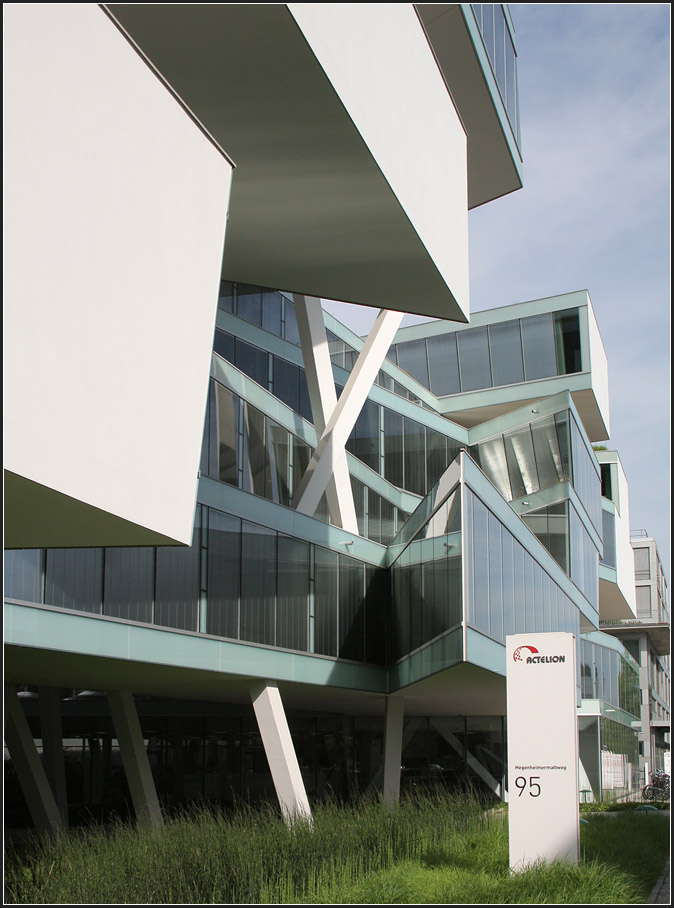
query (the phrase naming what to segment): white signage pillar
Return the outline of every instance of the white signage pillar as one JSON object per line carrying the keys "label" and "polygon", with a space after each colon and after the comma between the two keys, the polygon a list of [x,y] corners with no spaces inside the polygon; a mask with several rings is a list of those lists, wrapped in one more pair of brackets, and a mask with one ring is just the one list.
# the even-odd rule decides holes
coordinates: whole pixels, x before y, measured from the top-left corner
{"label": "white signage pillar", "polygon": [[576,637],[569,633],[543,633],[507,636],[506,642],[509,847],[511,871],[519,871],[538,861],[550,862],[556,859],[577,863],[579,859],[579,812],[578,745],[576,691]]}

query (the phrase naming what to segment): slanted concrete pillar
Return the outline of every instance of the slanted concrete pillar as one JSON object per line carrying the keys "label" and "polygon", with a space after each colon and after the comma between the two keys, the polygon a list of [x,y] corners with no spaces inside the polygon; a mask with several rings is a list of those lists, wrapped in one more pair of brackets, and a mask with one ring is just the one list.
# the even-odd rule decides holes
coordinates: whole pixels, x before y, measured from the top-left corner
{"label": "slanted concrete pillar", "polygon": [[47,687],[38,687],[39,704],[43,749],[43,765],[62,818],[64,827],[68,825],[68,809],[61,715],[60,690],[55,688]]}
{"label": "slanted concrete pillar", "polygon": [[399,800],[400,792],[401,763],[402,753],[404,711],[404,701],[402,697],[394,696],[388,696],[386,703],[384,737],[384,749],[383,796],[385,801],[390,804]]}
{"label": "slanted concrete pillar", "polygon": [[4,694],[5,718],[5,741],[30,813],[37,832],[43,838],[60,833],[63,829],[63,821],[36,747],[22,706],[14,685],[6,684]]}
{"label": "slanted concrete pillar", "polygon": [[251,697],[263,744],[269,765],[282,813],[287,823],[299,817],[311,821],[311,811],[278,687],[274,682],[261,682],[251,685]]}
{"label": "slanted concrete pillar", "polygon": [[124,768],[138,822],[158,830],[163,826],[163,819],[134,701],[130,691],[108,691],[107,695],[116,734],[119,744]]}

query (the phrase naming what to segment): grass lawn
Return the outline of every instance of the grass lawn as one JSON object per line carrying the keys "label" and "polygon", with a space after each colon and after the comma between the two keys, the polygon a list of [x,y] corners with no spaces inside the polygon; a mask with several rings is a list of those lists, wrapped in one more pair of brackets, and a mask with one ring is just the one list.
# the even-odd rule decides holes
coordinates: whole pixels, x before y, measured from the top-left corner
{"label": "grass lawn", "polygon": [[360,801],[351,805],[325,804],[315,808],[312,827],[302,822],[288,829],[274,809],[243,808],[231,814],[201,808],[169,819],[162,834],[141,833],[133,824],[73,831],[51,844],[32,842],[5,848],[5,903],[42,904],[196,903],[263,904],[302,903],[325,904],[438,904],[614,904],[645,903],[669,856],[669,821],[666,815],[623,810],[614,818],[590,815],[581,826],[581,861],[578,867],[554,863],[511,876],[508,867],[508,830],[505,811],[488,812],[477,799],[443,793],[408,797],[392,810],[379,801]]}

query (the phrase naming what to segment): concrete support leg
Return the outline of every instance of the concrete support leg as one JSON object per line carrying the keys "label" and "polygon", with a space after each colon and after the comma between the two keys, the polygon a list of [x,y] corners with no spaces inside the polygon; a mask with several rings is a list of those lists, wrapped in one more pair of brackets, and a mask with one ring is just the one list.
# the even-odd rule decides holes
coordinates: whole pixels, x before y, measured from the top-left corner
{"label": "concrete support leg", "polygon": [[60,690],[55,688],[41,686],[38,690],[43,749],[43,765],[62,818],[64,827],[68,825],[68,809],[61,715]]}
{"label": "concrete support leg", "polygon": [[384,738],[384,747],[383,796],[386,803],[392,804],[399,800],[403,735],[404,701],[402,697],[389,696],[386,703]]}
{"label": "concrete support leg", "polygon": [[277,684],[270,682],[261,682],[251,686],[251,697],[263,744],[284,819],[289,823],[298,818],[311,821],[311,812],[305,788]]}
{"label": "concrete support leg", "polygon": [[108,691],[107,695],[114,726],[120,748],[124,768],[131,795],[134,808],[138,822],[157,830],[163,826],[163,819],[134,701],[130,691]]}
{"label": "concrete support leg", "polygon": [[5,741],[30,813],[37,832],[43,838],[60,833],[63,829],[63,821],[34,742],[24,711],[14,685],[6,684],[4,695],[5,717]]}

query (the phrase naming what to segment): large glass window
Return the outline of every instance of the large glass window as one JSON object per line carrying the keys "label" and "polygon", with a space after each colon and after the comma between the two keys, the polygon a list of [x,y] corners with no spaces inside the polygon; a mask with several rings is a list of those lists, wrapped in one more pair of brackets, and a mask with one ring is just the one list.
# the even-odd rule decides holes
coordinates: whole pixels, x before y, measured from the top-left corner
{"label": "large glass window", "polygon": [[522,319],[521,324],[522,342],[524,358],[525,379],[528,381],[557,375],[556,356],[552,313],[547,313]]}
{"label": "large glass window", "polygon": [[4,551],[4,594],[6,598],[34,602],[42,602],[42,590],[43,550],[18,550]]}
{"label": "large glass window", "polygon": [[602,518],[603,554],[600,562],[615,569],[616,565],[616,549],[615,526],[615,514],[602,509]]}
{"label": "large glass window", "polygon": [[235,639],[239,638],[239,612],[241,533],[241,520],[209,508],[208,539],[208,590],[207,633]]}
{"label": "large glass window", "polygon": [[71,549],[47,549],[45,577],[45,603],[62,608],[95,613],[101,613],[102,593],[102,564],[103,550],[99,548],[75,548]]}
{"label": "large glass window", "polygon": [[337,655],[337,610],[339,575],[339,557],[336,553],[315,546],[314,618],[314,652],[332,657]]}
{"label": "large glass window", "polygon": [[197,517],[193,537],[193,544],[189,547],[158,547],[156,553],[155,608],[154,623],[170,627],[196,631],[198,627],[199,579],[199,555],[200,509],[197,507]]}
{"label": "large glass window", "polygon": [[275,616],[277,557],[276,533],[264,527],[244,521],[242,525],[241,586],[241,603],[240,636],[242,640],[271,645],[275,644]]}
{"label": "large glass window", "polygon": [[308,649],[308,610],[310,587],[310,543],[282,535],[278,536],[278,591],[276,615],[276,646],[289,649],[304,650]]}
{"label": "large glass window", "polygon": [[339,630],[338,655],[342,658],[363,661],[365,652],[364,591],[364,572],[362,564],[349,557],[339,555]]}
{"label": "large glass window", "polygon": [[404,424],[404,489],[418,495],[424,495],[427,489],[426,480],[426,452],[425,447],[426,431],[425,426],[405,417]]}
{"label": "large glass window", "polygon": [[491,359],[491,366],[494,386],[504,385],[522,382],[524,378],[520,326],[519,320],[511,321],[489,326],[489,343]]}
{"label": "large glass window", "polygon": [[448,395],[458,393],[460,389],[456,335],[452,333],[439,335],[427,338],[427,350],[430,375],[430,390],[437,396]]}
{"label": "large glass window", "polygon": [[154,582],[155,564],[155,548],[135,547],[113,548],[109,547],[104,550],[104,572],[103,613],[108,616],[145,623],[151,623],[153,619]]}
{"label": "large glass window", "polygon": [[429,388],[429,382],[428,365],[426,351],[426,340],[422,339],[396,345],[398,348],[398,366],[415,379],[425,387]]}
{"label": "large glass window", "polygon": [[217,455],[217,466],[211,466],[211,475],[215,475],[221,482],[237,486],[239,482],[238,465],[238,454],[239,399],[230,390],[218,383],[214,383],[215,434]]}
{"label": "large glass window", "polygon": [[463,392],[492,387],[491,377],[487,327],[482,327],[465,330],[457,333],[461,386]]}
{"label": "large glass window", "polygon": [[580,372],[582,370],[579,313],[578,309],[560,311],[554,314],[554,323],[557,366],[557,373],[561,375]]}

